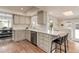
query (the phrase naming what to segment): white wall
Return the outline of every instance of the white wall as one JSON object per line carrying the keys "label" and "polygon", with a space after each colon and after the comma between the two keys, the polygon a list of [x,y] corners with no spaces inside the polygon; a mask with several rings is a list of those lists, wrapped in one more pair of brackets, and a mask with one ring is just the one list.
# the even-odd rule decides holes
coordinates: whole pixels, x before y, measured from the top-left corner
{"label": "white wall", "polygon": [[[70,35],[72,40],[75,40],[75,31],[74,33],[75,29],[75,24],[78,23],[79,25],[79,19],[66,19],[64,20],[60,20],[59,25],[59,28],[62,29],[67,29],[72,33]],[[63,28],[60,24],[64,24]]]}

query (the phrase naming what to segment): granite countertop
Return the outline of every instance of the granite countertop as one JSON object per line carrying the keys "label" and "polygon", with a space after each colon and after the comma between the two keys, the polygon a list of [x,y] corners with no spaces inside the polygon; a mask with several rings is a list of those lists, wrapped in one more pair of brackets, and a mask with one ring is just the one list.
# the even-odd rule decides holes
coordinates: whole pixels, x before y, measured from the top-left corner
{"label": "granite countertop", "polygon": [[68,33],[68,32],[63,30],[62,32],[61,30],[57,31],[53,30],[53,31],[46,30],[42,30],[32,29],[26,29],[26,30],[39,32],[39,33],[43,33],[56,36],[58,35],[62,36]]}
{"label": "granite countertop", "polygon": [[35,31],[39,33],[44,33],[45,34],[57,36],[58,35],[62,35],[60,36],[67,34],[68,32],[67,31],[57,30],[49,31],[51,30],[45,30],[33,29],[29,28],[31,29],[21,28],[15,28],[12,30],[24,30]]}

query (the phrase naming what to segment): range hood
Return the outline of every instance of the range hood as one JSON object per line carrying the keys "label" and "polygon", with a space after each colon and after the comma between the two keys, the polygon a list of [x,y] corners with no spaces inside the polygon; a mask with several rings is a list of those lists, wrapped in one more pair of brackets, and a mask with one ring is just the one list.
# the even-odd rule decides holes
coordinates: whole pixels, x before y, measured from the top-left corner
{"label": "range hood", "polygon": [[47,12],[42,10],[40,11],[38,11],[37,14],[37,18],[38,20],[37,19],[38,24],[43,25],[47,24]]}

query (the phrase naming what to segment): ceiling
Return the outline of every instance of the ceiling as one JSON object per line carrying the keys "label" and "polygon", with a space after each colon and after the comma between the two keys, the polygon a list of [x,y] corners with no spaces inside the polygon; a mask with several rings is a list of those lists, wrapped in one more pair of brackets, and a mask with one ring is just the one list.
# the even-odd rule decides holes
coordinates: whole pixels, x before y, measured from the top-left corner
{"label": "ceiling", "polygon": [[[40,8],[47,11],[47,12],[53,16],[61,19],[61,18],[66,19],[75,18],[79,18],[79,7],[77,6],[41,6],[43,7],[39,6],[38,8]],[[67,11],[72,11],[73,13],[73,15],[67,16],[66,16],[62,13]]]}
{"label": "ceiling", "polygon": [[[17,12],[21,12],[23,13],[27,11],[28,11],[29,8],[32,8],[32,6],[28,7],[30,6],[0,6],[0,8],[9,10]],[[21,9],[21,8],[24,8],[23,12]]]}
{"label": "ceiling", "polygon": [[[37,13],[37,11],[42,10],[46,11],[51,15],[53,16],[61,19],[61,18],[64,19],[77,18],[79,18],[78,15],[79,17],[79,7],[77,6],[0,6],[0,11],[6,11],[12,13],[13,13],[17,14],[15,13],[20,14],[30,16],[31,16]],[[66,16],[62,13],[67,11],[72,11],[73,13],[73,15],[67,16]],[[23,8],[23,10],[20,9]]]}
{"label": "ceiling", "polygon": [[0,10],[1,12],[5,12],[14,14],[18,14],[23,15],[30,16],[36,13],[36,12],[40,9],[33,6],[0,6]]}

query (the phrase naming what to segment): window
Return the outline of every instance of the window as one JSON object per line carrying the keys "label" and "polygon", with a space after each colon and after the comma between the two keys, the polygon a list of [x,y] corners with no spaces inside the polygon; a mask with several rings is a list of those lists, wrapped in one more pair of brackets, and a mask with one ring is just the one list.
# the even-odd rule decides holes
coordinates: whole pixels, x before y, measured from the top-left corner
{"label": "window", "polygon": [[32,16],[31,23],[32,21],[32,26],[36,26],[37,24],[37,16]]}
{"label": "window", "polygon": [[79,39],[79,24],[76,24],[75,33],[75,39]]}
{"label": "window", "polygon": [[12,26],[12,18],[13,18],[11,14],[1,13],[0,14],[0,29],[4,28],[2,27],[7,27],[11,28]]}

